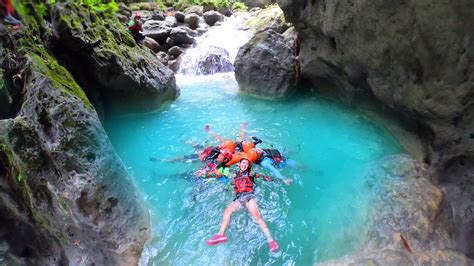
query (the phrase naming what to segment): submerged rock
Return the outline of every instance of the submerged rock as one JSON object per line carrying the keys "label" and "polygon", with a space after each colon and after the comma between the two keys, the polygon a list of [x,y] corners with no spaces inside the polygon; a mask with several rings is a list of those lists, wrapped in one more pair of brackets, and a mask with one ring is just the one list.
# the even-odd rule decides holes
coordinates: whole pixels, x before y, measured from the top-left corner
{"label": "submerged rock", "polygon": [[[368,185],[373,191],[372,200],[375,206],[369,223],[366,242],[359,251],[341,258],[321,263],[325,265],[351,264],[396,265],[469,265],[474,262],[460,253],[453,251],[454,246],[450,238],[451,212],[445,209],[446,205],[441,189],[431,183],[427,165],[420,163],[408,156],[396,155],[385,159],[369,173]],[[441,216],[445,219],[437,219]]]}
{"label": "submerged rock", "polygon": [[[136,46],[130,34],[113,18],[106,17],[102,18],[93,18],[98,15],[85,8],[71,3],[57,3],[52,15],[54,32],[59,44],[56,48],[61,51],[60,56],[66,54],[70,56],[61,57],[73,71],[75,76],[85,88],[94,88],[99,89],[107,111],[114,113],[146,112],[158,109],[164,101],[175,99],[178,94],[174,74],[167,68],[149,51]],[[77,64],[78,60],[85,63],[81,66]]]}
{"label": "submerged rock", "polygon": [[235,76],[241,90],[260,96],[270,98],[282,98],[292,93],[298,84],[298,77],[296,65],[296,59],[293,53],[292,47],[288,46],[283,35],[270,30],[258,33],[248,42],[240,48],[234,63],[235,69]]}

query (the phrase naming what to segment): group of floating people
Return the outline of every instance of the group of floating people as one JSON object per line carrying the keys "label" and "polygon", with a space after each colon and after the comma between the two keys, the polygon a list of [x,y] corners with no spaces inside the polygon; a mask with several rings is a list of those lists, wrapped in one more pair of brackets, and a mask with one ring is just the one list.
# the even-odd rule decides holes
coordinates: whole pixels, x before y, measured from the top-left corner
{"label": "group of floating people", "polygon": [[[255,183],[257,179],[269,181],[273,180],[268,176],[252,171],[253,165],[258,165],[270,171],[274,177],[288,185],[292,184],[292,179],[286,178],[280,173],[279,169],[286,165],[295,166],[295,162],[288,159],[284,152],[273,148],[263,149],[256,147],[263,141],[256,137],[251,137],[249,141],[245,139],[245,135],[247,124],[244,123],[238,140],[236,141],[224,138],[212,131],[207,124],[204,130],[221,143],[216,146],[207,146],[193,145],[197,152],[191,155],[184,156],[168,160],[168,162],[183,161],[191,161],[198,160],[206,164],[194,173],[194,177],[202,179],[208,179],[213,178],[221,181],[226,184],[233,184],[233,189],[235,196],[233,200],[227,207],[224,212],[223,219],[218,233],[207,240],[207,244],[211,246],[226,242],[228,239],[225,233],[229,225],[233,213],[241,208],[245,206],[251,215],[255,220],[265,235],[268,241],[270,251],[275,252],[279,249],[279,245],[272,236],[265,221],[262,217],[259,211],[255,195]],[[231,172],[231,166],[238,163],[238,169]]]}

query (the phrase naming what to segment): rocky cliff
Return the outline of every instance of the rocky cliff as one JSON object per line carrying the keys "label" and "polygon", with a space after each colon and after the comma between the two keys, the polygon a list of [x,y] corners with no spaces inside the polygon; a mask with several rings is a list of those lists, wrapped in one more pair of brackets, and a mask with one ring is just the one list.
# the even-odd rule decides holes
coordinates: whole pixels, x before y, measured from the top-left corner
{"label": "rocky cliff", "polygon": [[146,48],[137,46],[121,24],[105,10],[97,10],[73,1],[63,1],[53,6],[46,6],[39,1],[25,0],[15,5],[25,26],[21,29],[0,26],[0,104],[0,235],[0,264],[61,265],[137,265],[142,248],[150,233],[149,214],[142,197],[135,187],[123,164],[115,152],[101,124],[95,108],[116,111],[123,113],[155,110],[164,101],[175,98],[178,93],[172,72],[164,67]]}
{"label": "rocky cliff", "polygon": [[278,0],[279,4],[284,11],[286,19],[294,25],[298,33],[300,48],[299,60],[301,69],[301,77],[322,91],[328,91],[348,103],[356,104],[361,100],[372,99],[400,114],[400,118],[417,123],[419,133],[426,143],[425,161],[430,165],[430,179],[442,185],[448,203],[447,207],[453,214],[453,229],[451,236],[457,249],[474,258],[474,202],[473,182],[474,144],[474,41],[473,37],[474,19],[472,15],[474,3],[467,0],[445,1],[390,1],[386,0],[368,1],[336,1]]}

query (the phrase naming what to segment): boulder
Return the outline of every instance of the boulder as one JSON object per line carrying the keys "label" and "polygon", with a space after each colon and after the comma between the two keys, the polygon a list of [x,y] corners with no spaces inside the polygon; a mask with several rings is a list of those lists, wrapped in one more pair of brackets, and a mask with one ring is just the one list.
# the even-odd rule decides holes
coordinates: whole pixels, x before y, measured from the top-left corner
{"label": "boulder", "polygon": [[182,12],[179,11],[175,12],[175,17],[177,21],[177,22],[182,23],[184,23],[185,17],[186,15]]}
{"label": "boulder", "polygon": [[177,19],[173,16],[166,16],[165,18],[165,22],[171,27],[175,27],[179,24],[178,23]]}
{"label": "boulder", "polygon": [[186,14],[195,14],[199,16],[202,16],[203,14],[203,7],[201,6],[194,5],[190,7],[186,10]]}
{"label": "boulder", "polygon": [[270,29],[279,33],[282,33],[288,29],[290,25],[286,23],[285,16],[282,9],[277,5],[272,5],[263,9],[259,9],[255,11],[256,15],[246,21],[247,26],[257,32],[269,30]]}
{"label": "boulder", "polygon": [[160,61],[161,62],[165,65],[169,64],[168,63],[169,57],[167,53],[163,51],[161,51],[157,53],[157,57]]}
{"label": "boulder", "polygon": [[276,1],[268,0],[244,0],[245,5],[249,7],[249,8],[253,8],[257,7],[259,8],[263,8],[274,3]]}
{"label": "boulder", "polygon": [[186,14],[184,21],[185,24],[190,28],[194,30],[198,27],[199,23],[199,16],[193,13],[189,13],[191,14]]}
{"label": "boulder", "polygon": [[183,53],[183,49],[177,46],[175,46],[171,47],[168,51],[168,53],[171,57],[172,56],[173,59],[176,58]]}
{"label": "boulder", "polygon": [[218,6],[217,11],[220,13],[225,16],[230,17],[232,14],[231,8],[230,7],[222,6],[224,7],[219,7]]}
{"label": "boulder", "polygon": [[157,52],[160,50],[160,45],[153,39],[149,37],[145,37],[143,41],[143,44],[151,50],[156,53]]}
{"label": "boulder", "polygon": [[[163,102],[177,98],[178,93],[174,74],[161,64],[154,54],[147,50],[137,47],[131,35],[119,24],[114,24],[117,20],[96,20],[93,28],[91,19],[94,15],[87,8],[69,3],[57,3],[52,16],[52,25],[61,49],[71,56],[61,58],[73,71],[76,79],[86,88],[95,88],[99,90],[107,112],[118,113],[148,112],[159,108]],[[85,63],[78,65],[78,60]],[[80,21],[80,23],[72,22],[73,21]]]}
{"label": "boulder", "polygon": [[215,11],[209,11],[205,13],[204,12],[203,17],[205,21],[208,25],[212,26],[218,21],[223,21],[224,18],[223,17],[219,12]]}
{"label": "boulder", "polygon": [[149,20],[144,23],[142,27],[143,29],[143,35],[152,38],[158,42],[159,43],[163,43],[170,35],[171,29],[172,29],[167,22],[163,21]]}
{"label": "boulder", "polygon": [[174,59],[176,60],[170,60],[168,61],[168,65],[167,65],[172,71],[176,73],[179,68],[179,64],[178,60]]}
{"label": "boulder", "polygon": [[180,46],[181,46],[184,44],[193,44],[194,40],[194,38],[188,34],[188,32],[183,28],[179,27],[177,28],[173,28],[170,33],[170,37],[174,40],[174,44]]}
{"label": "boulder", "polygon": [[161,21],[165,20],[165,16],[163,12],[159,11],[152,11],[151,18],[152,20],[156,20]]}
{"label": "boulder", "polygon": [[235,76],[241,90],[249,93],[267,98],[282,98],[292,93],[298,84],[298,75],[296,65],[296,59],[294,55],[292,47],[288,46],[283,36],[273,31],[269,31],[261,32],[252,37],[250,41],[240,48],[234,63],[235,69]]}

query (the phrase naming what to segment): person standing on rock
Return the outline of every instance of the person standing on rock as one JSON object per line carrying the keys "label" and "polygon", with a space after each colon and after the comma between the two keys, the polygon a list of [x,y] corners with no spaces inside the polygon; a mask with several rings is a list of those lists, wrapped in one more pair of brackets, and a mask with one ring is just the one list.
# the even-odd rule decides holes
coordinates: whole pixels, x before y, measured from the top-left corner
{"label": "person standing on rock", "polygon": [[258,224],[268,240],[269,248],[271,252],[276,252],[279,248],[279,246],[272,236],[265,221],[260,214],[255,198],[254,189],[254,179],[259,176],[251,171],[252,164],[247,158],[241,159],[239,167],[240,171],[233,178],[235,198],[227,207],[224,212],[223,218],[219,232],[208,240],[207,243],[210,246],[225,242],[227,241],[227,237],[224,233],[229,225],[232,214],[243,206],[247,208],[249,212]]}
{"label": "person standing on rock", "polygon": [[132,20],[130,20],[128,24],[128,28],[134,39],[137,44],[139,45],[140,41],[142,41],[145,37],[142,33],[142,25],[139,20],[140,20],[141,16],[139,13],[137,13]]}

